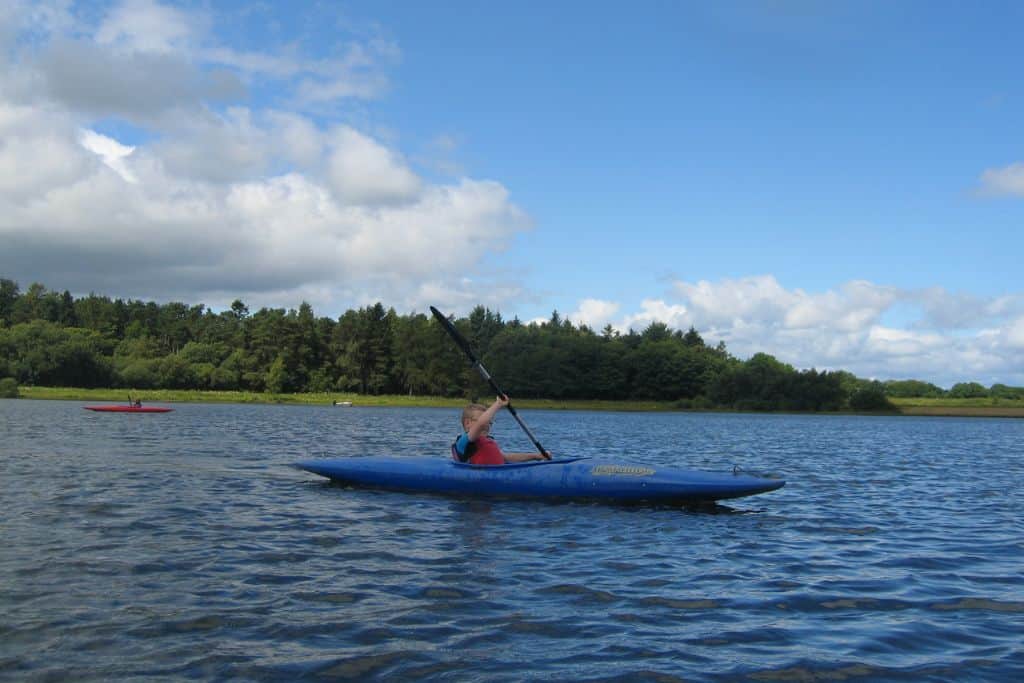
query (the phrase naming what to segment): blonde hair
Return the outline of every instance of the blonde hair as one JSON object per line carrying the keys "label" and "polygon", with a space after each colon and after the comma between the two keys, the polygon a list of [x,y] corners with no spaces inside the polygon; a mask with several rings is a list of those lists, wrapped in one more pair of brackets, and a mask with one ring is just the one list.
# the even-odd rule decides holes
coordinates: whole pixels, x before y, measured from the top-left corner
{"label": "blonde hair", "polygon": [[463,426],[464,426],[477,415],[486,411],[487,409],[484,405],[477,403],[471,403],[463,409],[461,421]]}

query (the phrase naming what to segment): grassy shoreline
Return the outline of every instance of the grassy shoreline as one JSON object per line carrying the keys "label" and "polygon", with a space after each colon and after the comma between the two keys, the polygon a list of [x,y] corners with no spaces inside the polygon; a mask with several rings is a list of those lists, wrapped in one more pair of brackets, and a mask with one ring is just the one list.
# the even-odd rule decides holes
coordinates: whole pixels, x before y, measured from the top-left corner
{"label": "grassy shoreline", "polygon": [[1009,417],[1024,418],[1024,401],[1011,399],[987,398],[971,398],[967,399],[947,398],[913,398],[911,399],[890,399],[903,415],[924,416],[978,417]]}
{"label": "grassy shoreline", "polygon": [[[387,395],[381,396],[364,395],[348,392],[283,394],[237,391],[164,390],[131,391],[147,404],[167,402],[312,405],[329,406],[334,402],[348,402],[357,407],[446,407],[457,408],[465,405],[465,399],[428,396]],[[891,399],[901,415],[917,416],[996,417],[1024,417],[1024,401],[986,398],[976,399]],[[516,405],[528,409],[623,411],[636,412],[662,412],[683,410],[673,402],[580,400],[562,401],[543,399],[516,399]],[[19,387],[21,398],[47,400],[67,400],[127,403],[129,389],[87,389],[59,387]]]}
{"label": "grassy shoreline", "polygon": [[[466,399],[433,396],[383,395],[364,395],[348,392],[280,394],[238,391],[163,390],[131,390],[131,396],[140,398],[146,404],[168,402],[313,405],[331,406],[333,402],[349,402],[356,407],[445,407],[460,408],[466,404]],[[523,408],[565,410],[669,411],[678,409],[670,402],[642,401],[562,401],[543,399],[516,399],[515,405]],[[27,399],[92,401],[128,403],[129,389],[87,389],[59,387],[23,387],[19,388],[20,397]]]}

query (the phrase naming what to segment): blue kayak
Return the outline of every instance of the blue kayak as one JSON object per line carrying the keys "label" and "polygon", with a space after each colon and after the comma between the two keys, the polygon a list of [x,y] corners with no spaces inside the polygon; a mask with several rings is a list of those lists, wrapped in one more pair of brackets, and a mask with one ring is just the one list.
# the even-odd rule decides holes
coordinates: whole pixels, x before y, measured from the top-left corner
{"label": "blue kayak", "polygon": [[576,458],[485,466],[470,465],[443,458],[411,457],[352,457],[304,461],[296,464],[299,468],[347,485],[406,491],[479,496],[522,497],[569,500],[575,499],[634,502],[696,503],[743,497],[775,490],[785,485],[785,481],[740,474],[719,474],[646,465],[632,465],[596,462],[586,458]]}

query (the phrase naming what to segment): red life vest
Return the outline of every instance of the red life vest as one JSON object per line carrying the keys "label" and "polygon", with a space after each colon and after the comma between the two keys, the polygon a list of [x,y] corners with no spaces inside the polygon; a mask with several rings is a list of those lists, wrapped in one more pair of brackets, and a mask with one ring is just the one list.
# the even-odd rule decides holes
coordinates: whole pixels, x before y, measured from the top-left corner
{"label": "red life vest", "polygon": [[[489,436],[479,438],[476,442],[470,442],[467,447],[466,452],[461,458],[454,444],[452,446],[452,455],[455,460],[465,462],[476,465],[501,465],[505,464],[505,459],[500,448],[495,440]],[[464,459],[468,455],[468,460]]]}

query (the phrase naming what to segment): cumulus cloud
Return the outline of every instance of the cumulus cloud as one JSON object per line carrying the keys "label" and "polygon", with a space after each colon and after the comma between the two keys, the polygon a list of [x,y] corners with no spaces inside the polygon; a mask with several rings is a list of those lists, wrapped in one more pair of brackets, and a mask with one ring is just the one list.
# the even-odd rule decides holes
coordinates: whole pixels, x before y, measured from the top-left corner
{"label": "cumulus cloud", "polygon": [[132,183],[138,182],[136,175],[126,166],[126,159],[134,152],[134,147],[123,145],[113,139],[90,130],[84,130],[81,134],[80,141],[83,147],[100,157],[105,164],[113,170],[126,181]]}
{"label": "cumulus cloud", "polygon": [[44,51],[37,62],[39,91],[36,95],[74,110],[101,116],[118,115],[134,121],[147,122],[166,113],[181,109],[197,109],[206,100],[226,100],[244,94],[244,87],[238,78],[220,71],[202,73],[183,56],[159,52],[146,53],[118,52],[108,47],[82,41],[57,40]]}
{"label": "cumulus cloud", "polygon": [[1005,341],[1008,347],[1024,352],[1024,317],[1020,317],[1012,321],[1005,329]]}
{"label": "cumulus cloud", "polygon": [[402,158],[393,151],[374,140],[349,127],[339,127],[330,136],[330,150],[327,162],[329,178],[333,189],[341,200],[352,204],[401,203],[414,199],[420,193],[421,181],[408,167]]}
{"label": "cumulus cloud", "polygon": [[[674,283],[669,298],[642,300],[638,310],[611,322],[621,333],[631,328],[638,331],[657,320],[682,331],[693,325],[710,345],[723,340],[732,354],[744,359],[757,352],[767,352],[796,367],[824,370],[849,370],[862,377],[927,379],[948,385],[968,378],[986,383],[1001,382],[1024,384],[1024,371],[1018,359],[1024,345],[1024,302],[1019,294],[985,298],[933,288],[912,291],[863,281],[851,281],[829,291],[814,293],[784,287],[771,274],[737,279]],[[613,314],[622,307],[614,301],[581,302],[580,311],[590,308]],[[898,328],[884,321],[897,310],[911,318]]]}
{"label": "cumulus cloud", "polygon": [[125,0],[118,5],[114,6],[95,31],[95,40],[98,45],[111,46],[123,51],[155,53],[174,53],[187,49],[205,22],[201,15],[189,14],[180,9],[151,0]]}
{"label": "cumulus cloud", "polygon": [[[326,123],[302,109],[302,102],[377,96],[387,85],[382,67],[398,58],[398,49],[386,40],[354,42],[336,58],[304,57],[294,46],[282,52],[248,53],[216,41],[215,15],[191,12],[150,0],[126,0],[91,19],[73,8],[45,13],[23,4],[4,10],[18,27],[0,64],[0,275],[84,294],[90,291],[161,300],[175,298],[222,307],[238,296],[253,305],[294,305],[305,298],[325,314],[380,299],[400,307],[425,309],[427,303],[499,305],[501,296],[522,294],[514,284],[481,274],[487,255],[504,248],[531,223],[500,182],[462,177],[445,184],[427,182],[397,147],[343,122]],[[239,97],[255,75],[283,85],[285,106],[215,103]],[[133,124],[135,140],[120,139],[113,121]],[[323,85],[316,99],[303,93]]]}
{"label": "cumulus cloud", "polygon": [[579,308],[568,316],[569,320],[578,325],[585,325],[595,330],[600,330],[612,322],[620,307],[618,303],[589,298],[579,302]]}
{"label": "cumulus cloud", "polygon": [[683,305],[676,305],[668,304],[660,300],[646,299],[641,302],[640,311],[625,318],[619,327],[626,330],[631,329],[641,331],[654,322],[660,322],[677,329],[688,329],[692,323],[692,318],[687,307]]}
{"label": "cumulus cloud", "polygon": [[71,2],[32,3],[15,0],[0,11],[0,46],[10,53],[0,83],[0,94],[39,106],[58,106],[95,116],[120,116],[138,124],[157,125],[195,114],[211,103],[242,102],[256,86],[285,106],[301,111],[332,105],[344,100],[377,98],[389,89],[387,70],[401,60],[401,52],[394,42],[379,37],[333,41],[341,56],[303,53],[302,36],[289,37],[283,45],[258,52],[237,49],[217,39],[217,17],[212,11],[186,10],[152,0],[120,0],[98,18]]}

